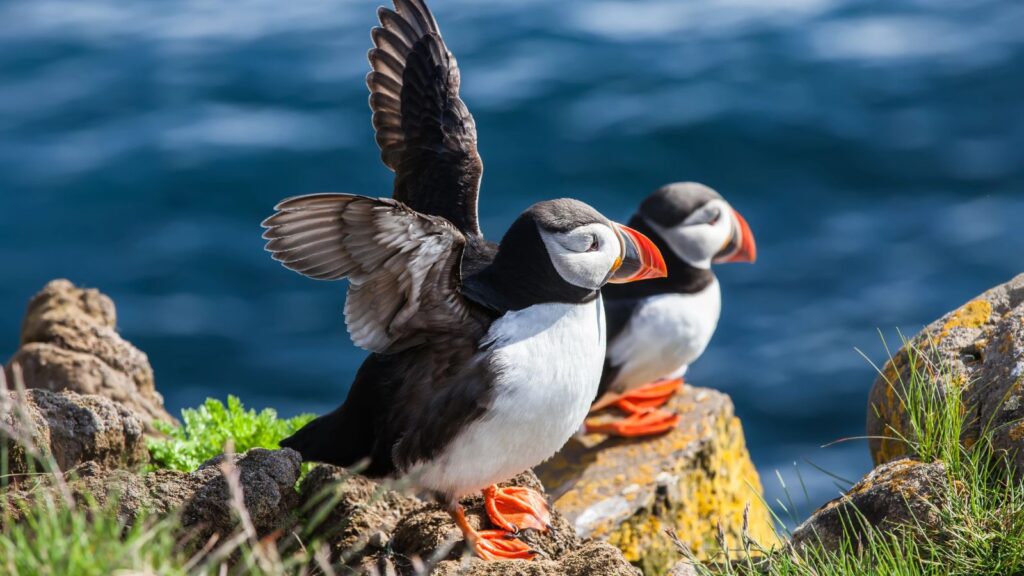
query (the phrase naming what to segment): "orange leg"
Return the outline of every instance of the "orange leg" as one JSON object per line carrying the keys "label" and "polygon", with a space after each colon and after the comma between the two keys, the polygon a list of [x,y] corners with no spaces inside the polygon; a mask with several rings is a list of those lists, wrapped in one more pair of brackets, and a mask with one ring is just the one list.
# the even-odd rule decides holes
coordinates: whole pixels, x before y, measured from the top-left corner
{"label": "orange leg", "polygon": [[492,523],[501,528],[515,533],[522,529],[534,529],[546,532],[550,525],[550,515],[545,498],[535,491],[527,488],[519,487],[499,487],[492,485],[483,491],[486,509]]}
{"label": "orange leg", "polygon": [[614,405],[630,415],[625,418],[617,421],[602,423],[591,420],[586,421],[586,432],[591,433],[602,433],[612,435],[630,437],[661,434],[675,427],[680,420],[680,416],[657,408],[665,404],[683,385],[683,379],[663,380],[648,384],[622,394],[608,394],[592,406],[591,414]]}
{"label": "orange leg", "polygon": [[527,544],[514,538],[513,533],[502,530],[477,530],[470,525],[461,506],[457,503],[448,511],[474,552],[479,557],[487,561],[515,559],[531,559],[537,554]]}

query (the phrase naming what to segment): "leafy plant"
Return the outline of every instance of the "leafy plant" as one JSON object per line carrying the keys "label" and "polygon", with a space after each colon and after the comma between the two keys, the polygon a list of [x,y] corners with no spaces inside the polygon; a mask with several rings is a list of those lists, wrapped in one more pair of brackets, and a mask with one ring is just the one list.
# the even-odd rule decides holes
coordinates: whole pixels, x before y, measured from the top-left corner
{"label": "leafy plant", "polygon": [[287,419],[278,418],[276,411],[268,408],[258,412],[252,409],[246,410],[236,396],[228,396],[226,405],[216,399],[208,398],[200,407],[193,409],[184,409],[181,416],[182,426],[155,421],[154,426],[169,437],[162,439],[151,439],[148,444],[153,467],[173,469],[183,471],[193,471],[205,461],[221,453],[226,443],[231,441],[236,452],[241,452],[256,447],[279,449],[279,442],[295,432],[314,418],[312,414],[304,414]]}

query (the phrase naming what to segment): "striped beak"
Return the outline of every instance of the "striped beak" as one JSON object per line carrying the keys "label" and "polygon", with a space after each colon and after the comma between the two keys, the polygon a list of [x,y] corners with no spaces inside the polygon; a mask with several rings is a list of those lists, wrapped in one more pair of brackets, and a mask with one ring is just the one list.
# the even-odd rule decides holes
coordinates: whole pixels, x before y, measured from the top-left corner
{"label": "striped beak", "polygon": [[732,212],[733,220],[732,234],[729,240],[723,248],[715,257],[713,261],[717,263],[746,262],[751,263],[756,261],[757,253],[755,240],[749,224],[735,208]]}
{"label": "striped beak", "polygon": [[661,253],[657,247],[648,237],[637,231],[621,224],[612,223],[619,236],[622,247],[622,253],[608,281],[612,283],[625,283],[647,279],[662,278],[667,276],[667,270],[665,262]]}

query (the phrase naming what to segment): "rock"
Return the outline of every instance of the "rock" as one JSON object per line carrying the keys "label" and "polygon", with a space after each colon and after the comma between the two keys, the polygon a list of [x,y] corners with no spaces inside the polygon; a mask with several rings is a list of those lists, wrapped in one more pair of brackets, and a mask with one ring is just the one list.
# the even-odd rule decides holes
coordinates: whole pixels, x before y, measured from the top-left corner
{"label": "rock", "polygon": [[299,477],[301,456],[292,449],[272,450],[254,448],[241,455],[218,456],[205,463],[192,475],[204,481],[184,506],[181,517],[183,526],[197,529],[201,535],[214,534],[227,534],[234,530],[237,524],[234,501],[226,474],[235,471],[244,497],[244,505],[258,536],[265,536],[275,530],[294,524],[298,508],[299,498],[295,486]]}
{"label": "rock", "polygon": [[425,505],[419,500],[405,496],[378,483],[335,466],[321,465],[313,469],[304,479],[300,487],[301,508],[309,511],[329,505],[323,517],[314,526],[312,521],[305,526],[306,530],[314,530],[318,537],[328,540],[334,557],[347,561],[386,547],[390,541],[394,527],[402,517]]}
{"label": "rock", "polygon": [[902,459],[878,466],[842,496],[827,503],[793,531],[790,545],[798,550],[818,542],[825,550],[838,551],[845,539],[850,538],[859,543],[868,529],[891,530],[901,527],[911,527],[915,530],[923,529],[934,538],[941,534],[940,511],[945,504],[950,487],[945,465],[938,462],[928,464],[909,459]]}
{"label": "rock", "polygon": [[576,549],[566,554],[557,560],[547,560],[491,562],[484,562],[471,557],[461,561],[448,560],[439,564],[431,572],[431,576],[603,576],[639,576],[639,571],[625,560],[619,550],[607,543],[592,540],[584,542]]}
{"label": "rock", "polygon": [[684,559],[677,562],[668,572],[665,576],[699,576],[699,572],[692,562]]}
{"label": "rock", "polygon": [[700,558],[717,550],[716,537],[719,525],[731,541],[740,541],[745,510],[749,504],[749,536],[767,547],[776,542],[769,514],[761,502],[761,483],[746,448],[742,428],[728,396],[716,391],[685,386],[667,407],[684,415],[678,428],[660,437],[634,440],[592,435],[573,438],[556,457],[537,468],[537,473],[555,499],[555,506],[570,522],[579,536],[606,539],[621,549],[628,560],[641,567],[645,574],[664,574],[680,557],[665,530],[670,528]]}
{"label": "rock", "polygon": [[51,458],[60,470],[68,470],[84,462],[94,462],[103,466],[135,468],[148,461],[142,423],[135,413],[101,396],[79,394],[67,391],[57,393],[39,389],[26,391],[20,402],[16,392],[0,392],[0,445],[6,446],[9,456],[9,473],[18,474],[48,469],[37,465],[39,459],[46,460]]}
{"label": "rock", "polygon": [[[131,471],[106,468],[95,462],[87,462],[68,472],[67,492],[74,500],[81,503],[91,499],[101,506],[117,504],[119,519],[129,526],[142,515],[161,517],[180,510],[183,536],[198,546],[214,534],[229,535],[237,529],[238,521],[231,494],[222,466],[226,460],[237,473],[245,507],[257,533],[261,537],[293,526],[299,498],[294,488],[299,473],[300,455],[290,449],[276,450],[253,449],[243,454],[217,457],[191,473],[168,470],[161,470],[141,475]],[[17,521],[20,516],[19,503],[27,502],[43,489],[57,494],[54,475],[44,475],[36,484],[0,493],[0,523],[5,517]]]}
{"label": "rock", "polygon": [[[201,479],[178,471],[162,470],[143,475],[132,471],[109,469],[95,462],[86,462],[66,472],[68,495],[78,504],[94,502],[101,506],[116,506],[119,520],[130,526],[143,511],[153,516],[162,517],[180,508],[195,492],[201,484]],[[17,522],[22,518],[21,504],[31,504],[33,497],[45,491],[56,497],[60,494],[55,485],[55,477],[51,475],[33,477],[32,483],[19,484],[17,489],[0,492],[0,528],[5,520]]]}
{"label": "rock", "polygon": [[175,421],[164,409],[162,396],[155,389],[153,373],[145,354],[120,337],[116,331],[116,312],[111,299],[95,290],[78,288],[66,280],[53,280],[31,299],[22,327],[21,347],[9,361],[6,369],[7,381],[14,382],[14,365],[19,366],[25,387],[56,391],[65,390],[105,396],[132,409],[139,414],[148,429],[153,420]]}
{"label": "rock", "polygon": [[[407,576],[417,573],[418,567],[432,566],[432,575],[496,576],[513,575],[638,576],[638,571],[625,560],[619,550],[603,542],[580,540],[564,517],[553,510],[553,530],[543,533],[527,529],[519,536],[543,554],[533,561],[521,560],[488,563],[471,556],[463,545],[461,535],[449,516],[440,506],[404,496],[378,483],[331,466],[320,466],[312,471],[303,483],[301,490],[306,518],[319,517],[323,520],[313,529],[312,538],[327,537],[335,557],[362,574],[391,574]],[[481,495],[463,500],[468,520],[479,528],[490,528]],[[533,473],[524,473],[506,484],[544,490]],[[315,509],[330,506],[326,511]]]}
{"label": "rock", "polygon": [[876,465],[907,455],[907,446],[897,436],[913,437],[901,398],[906,397],[902,383],[910,381],[912,359],[916,362],[925,383],[941,397],[952,387],[961,388],[968,411],[963,440],[969,443],[977,440],[986,425],[992,430],[995,448],[1005,450],[1013,458],[1018,473],[1024,471],[1024,351],[1024,273],[1003,285],[993,288],[929,325],[908,343],[915,352],[908,354],[907,347],[902,348],[884,367],[881,374],[875,381],[869,397],[867,424],[870,449]]}

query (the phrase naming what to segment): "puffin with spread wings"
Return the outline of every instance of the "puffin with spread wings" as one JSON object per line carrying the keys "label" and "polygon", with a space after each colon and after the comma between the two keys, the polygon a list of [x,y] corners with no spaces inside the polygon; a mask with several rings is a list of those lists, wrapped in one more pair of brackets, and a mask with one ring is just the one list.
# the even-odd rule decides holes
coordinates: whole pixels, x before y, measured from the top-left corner
{"label": "puffin with spread wings", "polygon": [[[264,223],[267,248],[285,267],[315,279],[349,281],[344,317],[353,342],[371,353],[360,368],[343,405],[318,418],[280,444],[298,450],[305,459],[349,467],[364,462],[367,476],[403,475],[444,502],[471,548],[484,559],[530,558],[534,553],[513,535],[521,528],[548,529],[549,515],[543,496],[524,488],[494,486],[552,456],[581,426],[598,389],[605,357],[605,318],[600,289],[607,283],[663,277],[667,268],[657,247],[642,233],[612,222],[582,202],[566,199],[539,202],[520,214],[497,245],[484,239],[477,220],[477,198],[482,172],[474,121],[459,95],[459,70],[423,0],[395,0],[395,10],[379,8],[380,27],[374,28],[368,82],[373,121],[384,164],[395,172],[393,199],[342,194],[317,194],[284,200]],[[458,499],[482,489],[494,530],[479,530],[468,524]]]}

